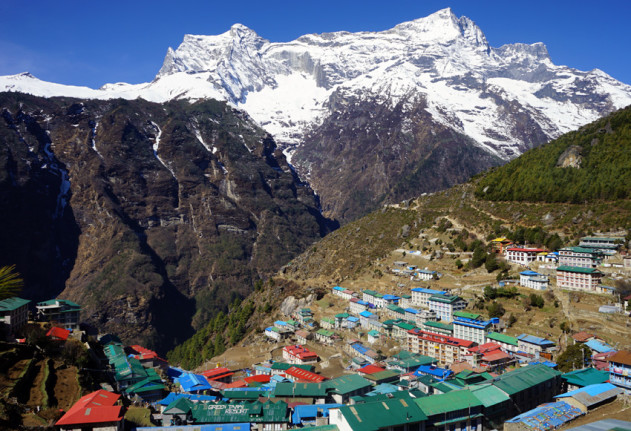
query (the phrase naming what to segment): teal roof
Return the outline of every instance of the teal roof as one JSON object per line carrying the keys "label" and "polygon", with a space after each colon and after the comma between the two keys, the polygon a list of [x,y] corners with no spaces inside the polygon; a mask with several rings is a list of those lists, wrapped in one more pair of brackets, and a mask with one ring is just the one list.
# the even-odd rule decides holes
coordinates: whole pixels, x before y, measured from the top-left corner
{"label": "teal roof", "polygon": [[32,301],[24,299],[17,297],[11,297],[0,301],[0,311],[12,311],[26,305]]}
{"label": "teal roof", "polygon": [[468,408],[482,406],[482,402],[468,390],[457,390],[442,394],[435,395],[415,400],[415,401],[421,409],[428,417]]}
{"label": "teal roof", "polygon": [[353,392],[357,390],[372,386],[371,382],[360,376],[356,374],[352,374],[333,379],[328,381],[327,383],[333,390],[333,392],[341,395]]}
{"label": "teal roof", "polygon": [[569,266],[564,265],[562,266],[557,267],[557,271],[571,272],[575,273],[590,274],[602,274],[602,272],[596,269],[592,268],[588,268]]}
{"label": "teal roof", "polygon": [[328,382],[316,383],[297,383],[282,382],[277,383],[273,391],[272,396],[278,398],[294,397],[305,398],[319,398],[326,397],[329,391],[329,387]]}
{"label": "teal roof", "polygon": [[53,299],[45,301],[44,301],[37,303],[38,306],[57,305],[55,304],[59,303],[59,305],[65,305],[72,308],[80,308],[80,305],[71,301],[62,299]]}
{"label": "teal roof", "polygon": [[147,377],[139,382],[128,387],[123,391],[128,394],[133,394],[137,393],[139,394],[152,391],[159,390],[165,390],[166,386],[163,384],[159,378],[151,377]]}
{"label": "teal roof", "polygon": [[301,364],[292,364],[280,362],[274,362],[271,367],[271,369],[276,370],[283,370],[283,371],[287,370],[292,367],[295,367],[300,368],[307,371],[313,371],[314,367],[313,365]]}
{"label": "teal roof", "polygon": [[340,407],[340,412],[345,418],[352,430],[373,431],[383,429],[396,428],[408,423],[418,423],[426,420],[428,418],[415,402],[415,400],[408,395],[407,397],[399,397],[391,399],[384,399],[374,402],[369,402],[348,406]]}
{"label": "teal roof", "polygon": [[316,333],[326,337],[330,337],[335,334],[334,333],[333,331],[325,329],[319,329]]}
{"label": "teal roof", "polygon": [[498,377],[492,384],[508,394],[511,395],[524,391],[534,386],[552,379],[562,374],[560,372],[542,364],[531,365],[508,372]]}
{"label": "teal roof", "polygon": [[441,329],[446,331],[453,332],[453,324],[449,324],[440,322],[431,321],[428,321],[424,322],[424,326],[427,326],[433,328]]}
{"label": "teal roof", "polygon": [[379,337],[380,335],[379,331],[375,330],[370,330],[368,333],[369,336],[375,337]]}
{"label": "teal roof", "polygon": [[478,320],[481,316],[480,314],[467,312],[463,311],[456,311],[452,314],[457,317],[462,317],[475,320]]}
{"label": "teal roof", "polygon": [[605,370],[599,370],[589,367],[591,368],[587,368],[566,373],[561,376],[567,383],[572,385],[582,387],[595,384],[604,383],[609,380],[609,372]]}
{"label": "teal roof", "polygon": [[498,388],[490,384],[483,384],[481,385],[476,385],[469,388],[472,394],[487,408],[509,401],[511,398]]}

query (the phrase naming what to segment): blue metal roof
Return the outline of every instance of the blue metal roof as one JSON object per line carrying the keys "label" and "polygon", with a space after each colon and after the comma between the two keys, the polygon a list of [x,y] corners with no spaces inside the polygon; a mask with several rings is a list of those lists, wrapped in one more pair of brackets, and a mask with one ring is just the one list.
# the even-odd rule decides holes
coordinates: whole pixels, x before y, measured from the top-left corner
{"label": "blue metal roof", "polygon": [[535,276],[542,275],[536,272],[531,270],[527,270],[527,271],[520,272],[520,275]]}
{"label": "blue metal roof", "polygon": [[359,320],[359,318],[353,316],[349,316],[346,320],[352,322],[358,322]]}
{"label": "blue metal roof", "polygon": [[534,409],[524,413],[506,421],[506,423],[523,423],[531,428],[541,428],[544,424],[546,429],[552,429],[558,427],[571,420],[583,414],[580,409],[574,407],[564,402],[556,402],[542,405]]}
{"label": "blue metal roof", "polygon": [[312,405],[298,405],[294,407],[294,412],[292,415],[292,424],[298,424],[302,423],[305,419],[309,420],[313,418],[314,420],[318,415],[319,411],[323,417],[329,417],[329,408],[335,408],[343,406],[343,404],[316,404]]}
{"label": "blue metal roof", "polygon": [[192,401],[213,401],[218,400],[216,396],[207,395],[187,394],[178,393],[170,392],[165,398],[157,402],[157,404],[167,406],[172,402],[178,399],[182,398],[186,398]]}
{"label": "blue metal roof", "polygon": [[553,346],[556,344],[555,343],[549,340],[531,335],[526,334],[522,334],[517,337],[519,339],[518,340],[542,346]]}
{"label": "blue metal roof", "polygon": [[384,300],[391,300],[396,301],[400,299],[400,297],[395,295],[389,294],[384,294],[383,296]]}
{"label": "blue metal roof", "polygon": [[405,311],[413,314],[417,314],[421,312],[420,311],[413,308],[406,308]]}
{"label": "blue metal roof", "polygon": [[202,390],[212,389],[212,388],[207,379],[202,375],[198,375],[191,373],[185,373],[175,380],[180,384],[180,386],[184,392],[188,392]]}
{"label": "blue metal roof", "polygon": [[441,368],[431,365],[421,365],[414,373],[415,376],[425,375],[429,375],[437,377],[441,379],[447,378],[449,376],[454,373],[450,370]]}
{"label": "blue metal roof", "polygon": [[595,397],[600,395],[610,390],[618,388],[616,386],[610,383],[600,383],[586,386],[566,393],[555,396],[555,398],[560,398],[572,396],[581,393],[586,393],[590,396]]}
{"label": "blue metal roof", "polygon": [[275,325],[283,326],[287,326],[287,322],[279,320],[274,322]]}
{"label": "blue metal roof", "polygon": [[341,291],[345,291],[347,289],[339,286],[335,286],[334,288],[333,286],[333,290]]}
{"label": "blue metal roof", "polygon": [[369,349],[369,348],[359,343],[356,343],[351,346],[351,347],[357,351],[362,354],[365,354]]}
{"label": "blue metal roof", "polygon": [[373,313],[366,311],[362,311],[360,314],[360,316],[364,317],[369,318],[373,316]]}
{"label": "blue metal roof", "polygon": [[606,343],[600,341],[596,339],[592,339],[585,343],[590,349],[595,351],[599,353],[602,353],[614,351],[615,349]]}
{"label": "blue metal roof", "polygon": [[412,291],[416,292],[432,294],[441,294],[443,295],[447,293],[446,291],[441,291],[432,289],[424,288],[413,288]]}

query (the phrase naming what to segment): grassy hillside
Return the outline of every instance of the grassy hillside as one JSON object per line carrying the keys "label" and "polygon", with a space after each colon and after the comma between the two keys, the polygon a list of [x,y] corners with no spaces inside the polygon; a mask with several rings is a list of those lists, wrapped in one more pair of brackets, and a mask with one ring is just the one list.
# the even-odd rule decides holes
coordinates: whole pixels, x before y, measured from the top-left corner
{"label": "grassy hillside", "polygon": [[587,201],[627,199],[631,197],[631,106],[565,135],[545,145],[528,152],[504,166],[495,169],[480,176],[475,192],[479,198],[496,201],[563,202],[579,203]]}

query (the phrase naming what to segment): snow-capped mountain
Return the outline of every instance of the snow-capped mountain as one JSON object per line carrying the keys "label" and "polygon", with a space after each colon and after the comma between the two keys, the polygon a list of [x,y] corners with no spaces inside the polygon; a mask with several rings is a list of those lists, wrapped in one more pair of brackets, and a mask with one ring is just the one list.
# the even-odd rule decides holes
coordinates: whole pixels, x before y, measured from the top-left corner
{"label": "snow-capped mountain", "polygon": [[46,83],[26,74],[0,78],[0,89],[25,92],[43,96],[61,95],[88,98],[141,98],[157,102],[178,98],[191,99],[216,98],[226,100],[245,110],[282,143],[299,144],[304,136],[305,129],[322,121],[330,112],[329,99],[334,92],[338,94],[379,96],[388,99],[392,105],[411,94],[425,97],[428,110],[436,121],[472,138],[485,150],[504,159],[509,159],[540,143],[529,135],[529,131],[515,126],[515,116],[528,117],[531,128],[539,129],[550,139],[582,125],[616,109],[631,104],[631,88],[597,69],[587,72],[553,64],[544,45],[540,43],[529,45],[517,43],[496,48],[490,47],[482,31],[467,17],[457,18],[450,9],[443,9],[427,17],[400,24],[387,31],[354,33],[342,32],[306,35],[288,43],[271,43],[243,25],[236,24],[227,32],[214,36],[186,35],[177,50],[169,48],[162,67],[153,81],[145,84],[109,84],[97,90]]}

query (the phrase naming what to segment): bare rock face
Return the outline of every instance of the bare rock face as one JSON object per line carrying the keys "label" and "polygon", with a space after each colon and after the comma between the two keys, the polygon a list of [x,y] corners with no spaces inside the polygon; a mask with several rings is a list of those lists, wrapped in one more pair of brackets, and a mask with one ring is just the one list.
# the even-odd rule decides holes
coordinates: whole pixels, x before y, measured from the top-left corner
{"label": "bare rock face", "polygon": [[557,167],[566,168],[568,167],[577,169],[581,167],[582,157],[581,153],[582,147],[575,145],[569,147],[560,155],[556,165]]}
{"label": "bare rock face", "polygon": [[293,296],[289,296],[284,299],[280,307],[281,312],[286,316],[290,316],[294,314],[298,310],[310,306],[313,301],[315,297],[312,293],[306,297],[298,299]]}
{"label": "bare rock face", "polygon": [[310,188],[299,181],[270,136],[253,124],[246,115],[218,101],[153,103],[138,100],[85,101],[64,98],[46,99],[14,93],[0,93],[0,184],[1,220],[3,227],[0,262],[16,263],[26,282],[25,297],[37,301],[59,296],[82,304],[84,318],[98,330],[116,332],[127,342],[142,342],[163,352],[185,339],[234,298],[247,296],[256,280],[268,276],[330,230],[332,225],[318,212],[319,202]]}

